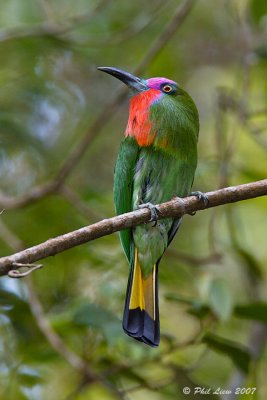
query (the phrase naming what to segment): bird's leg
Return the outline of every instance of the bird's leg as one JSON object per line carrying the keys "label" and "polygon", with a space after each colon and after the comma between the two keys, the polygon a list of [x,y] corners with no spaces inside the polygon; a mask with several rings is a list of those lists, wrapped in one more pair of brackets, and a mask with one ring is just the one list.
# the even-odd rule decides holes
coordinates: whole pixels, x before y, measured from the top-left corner
{"label": "bird's leg", "polygon": [[[208,198],[203,192],[199,191],[194,191],[189,194],[189,196],[191,196],[198,197],[196,198],[200,201],[203,201],[205,208],[209,204],[209,200]],[[192,216],[196,214],[196,212],[193,212],[189,214],[192,215]]]}
{"label": "bird's leg", "polygon": [[139,210],[140,209],[147,208],[149,209],[151,213],[151,217],[149,221],[147,222],[154,222],[154,225],[152,226],[156,226],[157,225],[158,217],[160,212],[158,208],[158,207],[153,204],[149,202],[146,203],[138,205]]}

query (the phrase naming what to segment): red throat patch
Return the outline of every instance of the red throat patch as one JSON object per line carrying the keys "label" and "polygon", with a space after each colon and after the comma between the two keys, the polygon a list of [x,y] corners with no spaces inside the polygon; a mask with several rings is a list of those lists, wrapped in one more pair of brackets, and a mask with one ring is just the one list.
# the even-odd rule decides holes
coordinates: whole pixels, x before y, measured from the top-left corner
{"label": "red throat patch", "polygon": [[136,95],[130,100],[130,106],[128,123],[125,132],[125,136],[135,137],[138,145],[143,147],[148,146],[152,144],[156,134],[156,132],[152,130],[152,125],[149,119],[149,109],[152,103],[160,97],[161,93],[159,90],[154,89],[150,89],[146,91]]}

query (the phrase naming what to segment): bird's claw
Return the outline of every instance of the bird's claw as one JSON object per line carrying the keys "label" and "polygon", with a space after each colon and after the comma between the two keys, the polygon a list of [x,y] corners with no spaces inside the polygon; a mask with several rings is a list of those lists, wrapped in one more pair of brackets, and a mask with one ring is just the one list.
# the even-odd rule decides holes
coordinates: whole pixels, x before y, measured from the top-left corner
{"label": "bird's claw", "polygon": [[[205,207],[207,207],[207,206],[209,202],[208,198],[203,192],[199,191],[195,191],[190,193],[190,196],[196,196],[199,201],[203,201]],[[196,210],[189,214],[192,216],[194,216],[196,214]]]}
{"label": "bird's claw", "polygon": [[194,196],[198,198],[196,199],[203,201],[205,208],[209,204],[209,200],[207,196],[207,195],[200,191],[195,191],[190,193],[190,196]]}
{"label": "bird's claw", "polygon": [[154,225],[152,226],[156,226],[157,224],[158,219],[160,211],[159,210],[154,204],[148,202],[148,203],[141,204],[137,207],[140,209],[147,208],[149,209],[151,213],[151,217],[149,221],[147,222],[154,222]]}

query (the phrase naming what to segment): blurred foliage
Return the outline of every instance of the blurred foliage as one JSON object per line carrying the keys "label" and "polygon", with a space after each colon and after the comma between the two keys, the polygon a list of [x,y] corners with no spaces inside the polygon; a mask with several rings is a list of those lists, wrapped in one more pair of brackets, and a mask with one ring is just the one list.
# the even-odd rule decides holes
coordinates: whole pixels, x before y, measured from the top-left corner
{"label": "blurred foliage", "polygon": [[[162,261],[160,271],[160,298],[162,341],[159,349],[151,349],[127,337],[122,331],[121,322],[128,269],[117,235],[109,236],[43,261],[45,268],[33,274],[32,280],[15,281],[8,278],[0,278],[0,400],[73,399],[161,399],[204,398],[193,394],[195,386],[228,389],[235,383],[243,387],[257,386],[256,399],[267,398],[266,329],[267,310],[266,295],[267,260],[266,241],[266,198],[261,198],[198,213],[194,218],[186,217],[178,234]],[[134,2],[98,0],[26,0],[1,0],[0,5],[0,189],[0,202],[3,195],[19,198],[52,179],[87,134],[97,115],[107,108],[122,85],[96,70],[97,65],[115,66],[133,72],[174,15],[176,8],[185,3],[173,0],[146,2],[139,0]],[[267,0],[218,0],[215,5],[209,0],[198,0],[175,34],[152,61],[146,64],[143,76],[166,76],[176,80],[188,90],[197,103],[201,122],[198,170],[194,188],[204,191],[266,178],[267,124]],[[1,256],[114,214],[112,195],[113,170],[119,143],[127,120],[127,101],[110,117],[104,118],[64,182],[52,193],[22,207],[7,209],[0,217]],[[89,379],[88,374],[72,364],[73,355],[84,361],[96,379]],[[191,388],[191,395],[183,395],[183,386]]]}

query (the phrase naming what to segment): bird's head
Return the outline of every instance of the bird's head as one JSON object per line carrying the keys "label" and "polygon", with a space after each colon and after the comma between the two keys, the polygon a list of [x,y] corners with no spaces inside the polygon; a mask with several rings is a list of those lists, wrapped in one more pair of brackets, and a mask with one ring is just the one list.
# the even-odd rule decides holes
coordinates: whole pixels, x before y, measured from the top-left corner
{"label": "bird's head", "polygon": [[162,77],[151,78],[144,80],[129,73],[113,67],[99,67],[98,69],[111,75],[120,80],[129,87],[132,93],[133,97],[130,104],[130,110],[128,123],[125,134],[127,136],[135,136],[139,144],[150,145],[154,140],[158,141],[159,133],[155,135],[155,131],[159,132],[159,128],[165,132],[170,132],[171,136],[182,130],[187,131],[189,130],[193,132],[194,137],[197,137],[199,126],[197,109],[193,101],[187,92],[181,88],[179,84],[172,80]]}
{"label": "bird's head", "polygon": [[172,80],[165,78],[161,77],[157,78],[152,78],[145,80],[135,76],[129,73],[116,68],[110,67],[98,67],[98,69],[111,75],[115,77],[120,80],[128,86],[134,95],[140,93],[150,90],[154,90],[158,92],[158,94],[163,94],[174,95],[179,94],[179,90],[180,88],[178,84]]}

